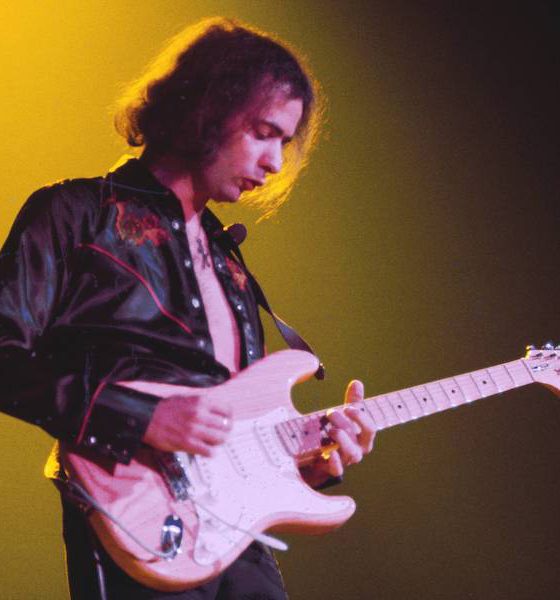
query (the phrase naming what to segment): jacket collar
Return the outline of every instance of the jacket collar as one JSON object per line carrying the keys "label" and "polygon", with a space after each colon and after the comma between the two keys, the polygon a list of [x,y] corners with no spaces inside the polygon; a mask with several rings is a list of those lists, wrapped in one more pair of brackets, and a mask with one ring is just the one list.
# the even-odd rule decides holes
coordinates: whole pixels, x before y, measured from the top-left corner
{"label": "jacket collar", "polygon": [[130,158],[115,168],[110,170],[106,177],[108,184],[113,185],[119,188],[146,194],[166,196],[174,196],[173,192],[161,184],[158,180],[141,160],[136,158]]}
{"label": "jacket collar", "polygon": [[[121,193],[132,192],[136,194],[145,194],[155,197],[168,200],[181,215],[181,219],[183,219],[180,203],[173,191],[164,186],[151,172],[141,159],[131,158],[123,163],[119,162],[115,168],[110,170],[105,178],[108,193],[112,195],[113,192]],[[205,208],[201,217],[201,222],[208,236],[217,239],[227,230],[211,209]]]}

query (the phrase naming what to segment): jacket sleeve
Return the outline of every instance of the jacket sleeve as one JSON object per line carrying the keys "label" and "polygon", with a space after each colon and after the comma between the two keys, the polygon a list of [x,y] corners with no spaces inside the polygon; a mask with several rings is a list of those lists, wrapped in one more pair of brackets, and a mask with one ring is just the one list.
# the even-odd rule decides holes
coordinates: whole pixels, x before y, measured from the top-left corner
{"label": "jacket sleeve", "polygon": [[89,446],[101,454],[110,456],[123,463],[128,463],[141,441],[157,402],[157,398],[113,385],[110,381],[118,381],[118,373],[98,373],[90,367],[88,348],[73,343],[71,352],[53,341],[53,328],[64,308],[62,299],[67,296],[69,262],[77,245],[91,237],[95,229],[99,211],[97,195],[90,185],[68,182],[39,190],[30,197],[17,217],[0,256],[0,411],[41,427],[51,435],[59,439]]}

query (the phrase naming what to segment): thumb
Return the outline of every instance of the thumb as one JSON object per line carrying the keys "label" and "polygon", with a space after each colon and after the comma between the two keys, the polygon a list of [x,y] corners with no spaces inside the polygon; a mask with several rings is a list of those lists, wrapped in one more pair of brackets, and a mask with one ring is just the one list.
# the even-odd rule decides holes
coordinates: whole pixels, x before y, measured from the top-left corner
{"label": "thumb", "polygon": [[346,389],[344,402],[345,404],[349,403],[362,401],[364,398],[364,387],[363,383],[359,380],[351,380]]}

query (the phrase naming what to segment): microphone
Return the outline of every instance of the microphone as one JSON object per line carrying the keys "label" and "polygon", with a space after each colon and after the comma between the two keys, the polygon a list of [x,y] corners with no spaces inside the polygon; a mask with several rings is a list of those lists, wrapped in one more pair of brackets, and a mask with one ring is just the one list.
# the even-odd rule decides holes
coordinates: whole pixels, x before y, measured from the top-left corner
{"label": "microphone", "polygon": [[225,227],[221,230],[218,230],[214,235],[215,238],[223,240],[230,243],[233,242],[238,246],[246,239],[247,235],[247,228],[243,224],[239,223],[235,223]]}

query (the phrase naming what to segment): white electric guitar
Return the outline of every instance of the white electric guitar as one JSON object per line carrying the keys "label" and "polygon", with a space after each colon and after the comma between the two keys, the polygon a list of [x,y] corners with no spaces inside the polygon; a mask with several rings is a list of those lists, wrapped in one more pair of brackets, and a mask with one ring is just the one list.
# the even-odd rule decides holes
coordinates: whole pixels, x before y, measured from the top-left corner
{"label": "white electric guitar", "polygon": [[[332,443],[328,436],[329,422],[324,411],[301,415],[293,406],[290,395],[292,385],[310,377],[319,365],[313,355],[301,351],[285,350],[268,356],[221,385],[204,389],[144,382],[121,384],[162,396],[180,393],[233,399],[234,425],[227,442],[218,448],[214,457],[207,458],[180,453],[163,453],[143,448],[127,466],[62,445],[62,459],[74,492],[93,508],[89,517],[98,537],[117,564],[131,576],[149,587],[166,591],[176,591],[197,586],[218,575],[255,539],[279,549],[285,546],[281,541],[264,532],[268,530],[313,533],[325,532],[343,524],[355,511],[355,503],[350,497],[325,495],[310,488],[300,476],[298,466],[325,451]],[[560,348],[548,345],[540,349],[529,349],[525,358],[450,378],[366,399],[359,406],[380,430],[535,382],[542,383],[558,394],[560,387]]]}

